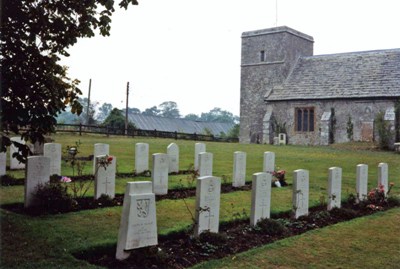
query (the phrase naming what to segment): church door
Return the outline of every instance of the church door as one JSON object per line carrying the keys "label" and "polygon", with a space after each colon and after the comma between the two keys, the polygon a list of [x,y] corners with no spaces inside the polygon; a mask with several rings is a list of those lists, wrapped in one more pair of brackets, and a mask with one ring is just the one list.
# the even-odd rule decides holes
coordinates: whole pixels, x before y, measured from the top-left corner
{"label": "church door", "polygon": [[362,122],[361,125],[361,141],[368,142],[372,142],[373,140],[373,122]]}

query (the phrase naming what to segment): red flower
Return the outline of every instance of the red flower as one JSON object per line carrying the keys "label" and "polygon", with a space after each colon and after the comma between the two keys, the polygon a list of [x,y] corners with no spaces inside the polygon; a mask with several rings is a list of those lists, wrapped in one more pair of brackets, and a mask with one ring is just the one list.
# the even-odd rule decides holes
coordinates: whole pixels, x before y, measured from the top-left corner
{"label": "red flower", "polygon": [[107,163],[108,161],[110,163],[113,159],[112,155],[111,157],[110,155],[107,159]]}

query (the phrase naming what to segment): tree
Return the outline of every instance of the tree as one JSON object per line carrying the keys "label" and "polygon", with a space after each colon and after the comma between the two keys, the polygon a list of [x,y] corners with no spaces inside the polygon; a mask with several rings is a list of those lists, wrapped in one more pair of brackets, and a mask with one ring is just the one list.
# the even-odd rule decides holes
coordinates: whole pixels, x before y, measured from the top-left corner
{"label": "tree", "polygon": [[233,115],[232,113],[221,109],[216,107],[208,112],[209,113],[201,113],[200,120],[210,122],[217,122],[234,123],[238,123],[238,117]]}
{"label": "tree", "polygon": [[160,116],[168,118],[180,118],[181,116],[176,102],[171,101],[167,101],[162,103],[159,105]]}
{"label": "tree", "polygon": [[[106,36],[110,33],[111,16],[114,11],[114,1],[108,0],[77,1],[71,0],[39,0],[35,1],[27,0],[11,1],[1,1],[1,34],[0,38],[1,52],[0,58],[2,71],[1,84],[2,93],[1,98],[1,151],[5,151],[7,146],[12,144],[8,135],[10,131],[20,135],[24,140],[34,142],[38,141],[43,142],[45,134],[55,131],[56,116],[70,104],[72,113],[81,114],[82,107],[78,101],[78,97],[81,93],[78,80],[70,79],[67,75],[67,68],[59,64],[60,56],[69,56],[67,49],[76,43],[78,38],[95,36],[94,29],[98,30],[101,35]],[[15,144],[20,150],[16,157],[21,161],[25,162],[27,155],[22,146]],[[136,0],[122,0],[118,5],[126,9],[129,4],[138,4]],[[19,128],[25,128],[21,133]]]}
{"label": "tree", "polygon": [[158,110],[156,106],[153,106],[153,107],[145,109],[142,113],[142,115],[154,116],[158,116],[160,112],[159,108]]}
{"label": "tree", "polygon": [[108,103],[103,103],[102,106],[99,107],[99,112],[97,118],[96,116],[97,121],[102,122],[105,120],[112,110],[113,108],[112,104]]}
{"label": "tree", "polygon": [[189,120],[196,121],[200,120],[200,117],[198,115],[192,113],[188,114],[183,118]]}
{"label": "tree", "polygon": [[[118,133],[124,133],[125,129],[125,117],[122,113],[122,111],[117,108],[114,108],[110,113],[103,123],[103,126],[107,126],[107,127],[119,130]],[[128,129],[133,129],[136,127],[130,121],[128,124]]]}
{"label": "tree", "polygon": [[[95,118],[96,110],[97,110],[98,102],[91,102],[89,105],[89,110],[88,107],[88,98],[84,97],[85,98],[79,98],[78,100],[82,107],[82,111],[78,118],[78,123],[90,125],[98,124]],[[89,117],[88,115],[89,112]]]}

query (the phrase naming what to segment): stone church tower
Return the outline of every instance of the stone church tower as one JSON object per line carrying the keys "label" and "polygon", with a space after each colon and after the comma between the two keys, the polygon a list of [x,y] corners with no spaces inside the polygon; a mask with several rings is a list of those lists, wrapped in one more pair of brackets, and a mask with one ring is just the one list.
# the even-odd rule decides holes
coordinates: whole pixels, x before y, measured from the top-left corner
{"label": "stone church tower", "polygon": [[270,143],[270,137],[264,137],[263,134],[264,129],[263,124],[264,117],[270,117],[272,112],[264,102],[264,97],[269,94],[272,88],[280,85],[286,79],[297,60],[301,56],[313,56],[313,38],[307,35],[285,26],[260,30],[245,32],[242,35],[241,66],[241,84],[240,88],[241,92],[240,105],[240,132],[239,139],[240,143]]}

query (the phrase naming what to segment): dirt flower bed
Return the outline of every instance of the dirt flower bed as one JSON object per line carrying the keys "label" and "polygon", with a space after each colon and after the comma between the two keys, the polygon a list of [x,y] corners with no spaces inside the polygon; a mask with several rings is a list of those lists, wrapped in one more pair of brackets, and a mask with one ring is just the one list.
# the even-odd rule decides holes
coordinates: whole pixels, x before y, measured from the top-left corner
{"label": "dirt flower bed", "polygon": [[[108,268],[186,268],[207,260],[218,259],[232,255],[282,239],[303,233],[312,230],[355,218],[375,213],[376,211],[363,205],[358,205],[351,203],[347,203],[341,208],[327,211],[325,206],[321,206],[310,209],[309,215],[294,219],[290,217],[290,212],[275,215],[270,219],[266,219],[262,221],[255,227],[250,226],[249,219],[236,220],[231,222],[221,224],[220,229],[220,233],[216,234],[205,232],[198,237],[194,237],[192,229],[159,237],[159,244],[156,246],[143,248],[131,251],[131,255],[127,260],[121,261],[115,260],[115,255],[116,245],[95,249],[88,252],[75,253],[74,256],[80,259],[86,260],[90,263]],[[379,210],[385,210],[399,205],[396,203],[388,203],[385,207]]]}

